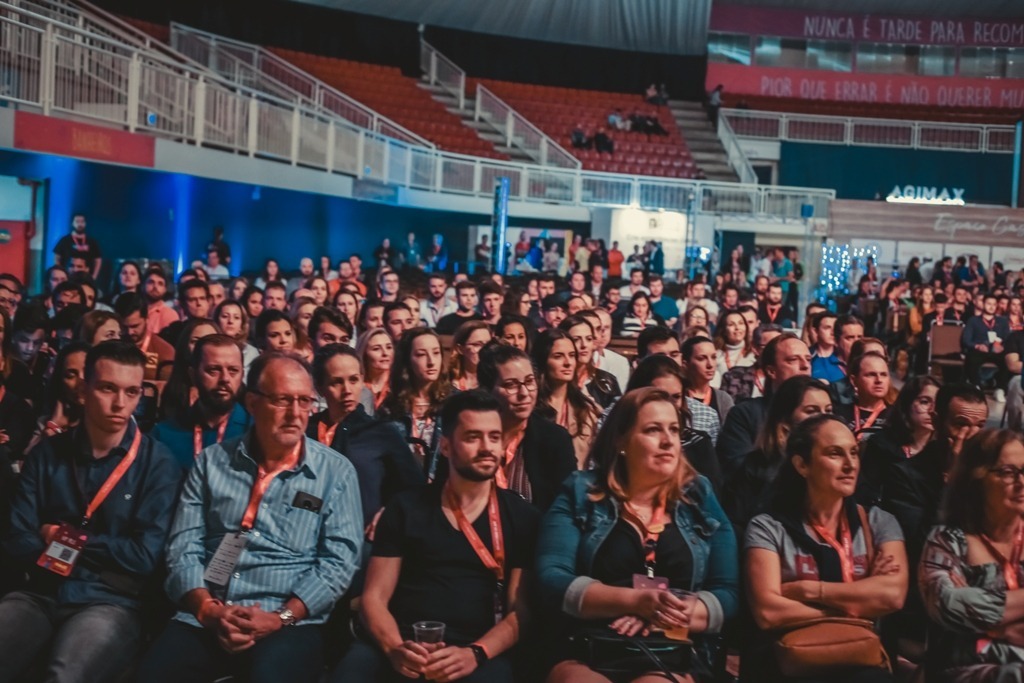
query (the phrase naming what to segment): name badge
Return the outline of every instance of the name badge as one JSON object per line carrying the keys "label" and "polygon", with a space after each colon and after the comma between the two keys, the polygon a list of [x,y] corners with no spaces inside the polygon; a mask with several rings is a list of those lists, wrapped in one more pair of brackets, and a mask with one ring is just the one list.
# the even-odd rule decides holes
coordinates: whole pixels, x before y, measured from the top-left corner
{"label": "name badge", "polygon": [[70,575],[80,554],[86,543],[88,536],[84,531],[66,523],[61,523],[55,537],[37,561],[37,565],[62,576],[66,577]]}
{"label": "name badge", "polygon": [[987,335],[989,343],[992,344],[1002,341],[995,331],[988,331]]}
{"label": "name badge", "polygon": [[224,536],[214,555],[207,566],[204,573],[204,580],[212,584],[223,587],[228,585],[232,574],[241,554],[248,542],[248,534],[241,532],[235,532]]}
{"label": "name badge", "polygon": [[669,587],[669,580],[664,577],[652,577],[642,574],[633,574],[633,589],[644,589],[667,590]]}

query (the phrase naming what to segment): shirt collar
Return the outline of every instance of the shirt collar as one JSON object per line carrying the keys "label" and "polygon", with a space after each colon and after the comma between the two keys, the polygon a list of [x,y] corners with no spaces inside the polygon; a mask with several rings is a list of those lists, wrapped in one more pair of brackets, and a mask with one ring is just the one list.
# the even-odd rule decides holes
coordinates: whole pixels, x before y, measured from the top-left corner
{"label": "shirt collar", "polygon": [[[73,439],[75,446],[75,457],[81,463],[87,463],[97,459],[93,457],[93,449],[83,422],[75,428]],[[101,460],[113,456],[120,458],[126,455],[132,444],[137,429],[137,425],[133,417],[130,422],[119,444],[111,449]]]}
{"label": "shirt collar", "polygon": [[[309,478],[317,479],[316,467],[312,461],[316,458],[311,456],[311,451],[316,449],[319,445],[314,440],[303,435],[303,449],[300,461],[297,467],[289,472],[304,472]],[[254,436],[254,431],[250,428],[246,433],[243,438],[239,439],[237,447],[234,453],[232,454],[234,458],[242,460],[256,466],[255,459],[250,455],[251,445],[251,440]]]}

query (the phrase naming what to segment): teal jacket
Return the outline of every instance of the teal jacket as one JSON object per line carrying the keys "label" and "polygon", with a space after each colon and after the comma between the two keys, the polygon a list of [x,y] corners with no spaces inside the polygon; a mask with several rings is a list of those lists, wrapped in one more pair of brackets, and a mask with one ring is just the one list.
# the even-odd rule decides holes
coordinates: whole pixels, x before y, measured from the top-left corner
{"label": "teal jacket", "polygon": [[[543,605],[561,605],[561,612],[580,619],[583,594],[595,580],[589,576],[598,550],[618,520],[619,502],[610,496],[594,502],[588,496],[597,479],[595,472],[574,472],[563,484],[560,492],[542,520],[537,545],[537,576]],[[735,534],[707,479],[699,476],[684,489],[685,499],[675,507],[673,519],[692,553],[693,563],[692,589],[706,606],[708,613],[708,633],[718,633],[726,620],[737,613],[739,605],[739,562]]]}

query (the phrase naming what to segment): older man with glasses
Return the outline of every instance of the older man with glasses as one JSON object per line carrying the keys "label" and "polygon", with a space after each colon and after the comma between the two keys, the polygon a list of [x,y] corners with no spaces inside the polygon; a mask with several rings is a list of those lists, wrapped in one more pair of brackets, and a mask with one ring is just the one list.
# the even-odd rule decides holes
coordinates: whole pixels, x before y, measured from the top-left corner
{"label": "older man with glasses", "polygon": [[248,377],[246,403],[254,423],[245,435],[204,448],[187,478],[168,543],[168,595],[180,606],[178,614],[155,643],[137,678],[145,682],[210,681],[228,672],[255,682],[318,680],[322,668],[323,627],[336,601],[347,589],[358,566],[364,531],[359,486],[353,464],[326,446],[305,436],[314,390],[308,365],[296,356],[271,352],[254,361]]}

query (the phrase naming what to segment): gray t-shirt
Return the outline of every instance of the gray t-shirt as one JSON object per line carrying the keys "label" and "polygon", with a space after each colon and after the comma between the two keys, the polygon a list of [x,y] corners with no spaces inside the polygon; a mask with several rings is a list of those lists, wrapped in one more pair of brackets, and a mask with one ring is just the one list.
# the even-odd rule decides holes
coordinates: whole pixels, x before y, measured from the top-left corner
{"label": "gray t-shirt", "polygon": [[[782,583],[800,580],[819,580],[817,565],[812,557],[800,551],[780,522],[768,514],[762,514],[753,518],[747,527],[744,548],[762,548],[777,553],[780,559]],[[872,533],[873,544],[876,549],[887,542],[904,540],[902,531],[894,516],[874,506],[867,511],[868,520]],[[853,538],[854,570],[855,579],[864,578],[870,569],[863,529],[859,528]],[[817,536],[805,522],[805,529],[813,540]],[[828,544],[820,543],[826,548]]]}

